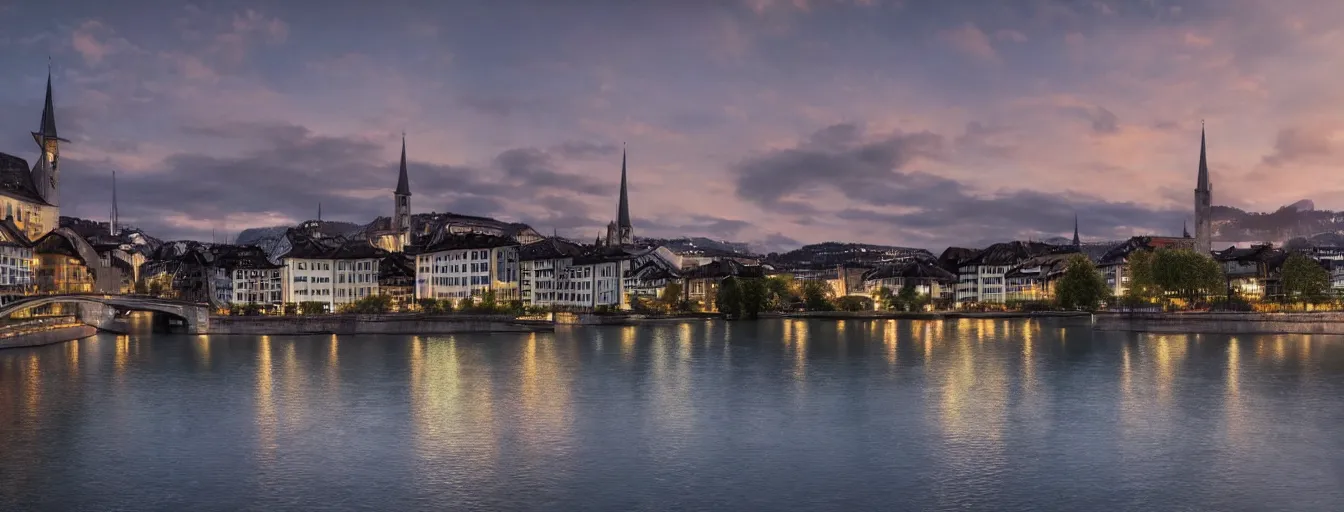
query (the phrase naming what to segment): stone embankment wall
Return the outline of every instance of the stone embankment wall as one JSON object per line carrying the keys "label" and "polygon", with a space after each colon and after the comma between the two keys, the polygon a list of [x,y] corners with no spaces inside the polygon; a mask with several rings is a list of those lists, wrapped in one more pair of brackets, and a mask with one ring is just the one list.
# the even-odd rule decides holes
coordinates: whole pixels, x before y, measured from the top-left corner
{"label": "stone embankment wall", "polygon": [[554,330],[554,325],[550,322],[518,320],[508,315],[324,315],[302,316],[216,316],[209,319],[208,334],[272,335],[295,334],[435,334],[477,332],[537,332]]}
{"label": "stone embankment wall", "polygon": [[9,324],[0,327],[0,349],[37,346],[71,341],[94,335],[98,331],[94,327],[86,325],[72,317],[59,317],[39,319]]}
{"label": "stone embankment wall", "polygon": [[1344,313],[1325,312],[1317,313],[1228,313],[1109,313],[1096,315],[1094,325],[1097,330],[1163,333],[1202,334],[1319,334],[1344,335]]}

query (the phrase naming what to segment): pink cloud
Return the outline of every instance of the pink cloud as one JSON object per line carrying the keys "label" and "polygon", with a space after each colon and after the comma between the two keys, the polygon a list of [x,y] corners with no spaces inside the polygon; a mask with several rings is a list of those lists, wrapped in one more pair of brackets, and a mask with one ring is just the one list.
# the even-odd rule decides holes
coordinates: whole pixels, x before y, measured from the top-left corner
{"label": "pink cloud", "polygon": [[973,23],[967,23],[957,28],[940,32],[940,38],[960,51],[976,58],[991,61],[996,61],[998,56],[987,35]]}

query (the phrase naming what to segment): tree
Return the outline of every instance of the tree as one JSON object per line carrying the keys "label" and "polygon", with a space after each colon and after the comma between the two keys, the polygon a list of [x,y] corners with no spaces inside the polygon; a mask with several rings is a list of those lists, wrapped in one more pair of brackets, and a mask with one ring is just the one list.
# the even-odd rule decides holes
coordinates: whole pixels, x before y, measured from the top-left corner
{"label": "tree", "polygon": [[889,287],[880,287],[880,288],[873,293],[873,299],[880,309],[885,310],[891,310],[897,308],[896,296]]}
{"label": "tree", "polygon": [[1152,264],[1152,272],[1154,281],[1163,293],[1177,296],[1185,300],[1188,306],[1195,304],[1199,299],[1214,294],[1225,285],[1220,265],[1210,257],[1187,249],[1168,250],[1163,248],[1155,253]]}
{"label": "tree", "polygon": [[390,297],[381,295],[373,295],[358,300],[347,305],[344,309],[344,313],[369,314],[384,314],[391,311],[392,302]]}
{"label": "tree", "polygon": [[741,296],[741,313],[745,319],[757,319],[760,312],[766,309],[769,301],[769,291],[763,279],[753,278],[744,278],[739,280],[738,284]]}
{"label": "tree", "polygon": [[681,305],[683,301],[682,296],[682,284],[678,281],[672,281],[665,286],[662,292],[659,300],[671,311],[682,311]]}
{"label": "tree", "polygon": [[867,297],[849,295],[840,297],[835,300],[835,309],[852,312],[872,310],[873,300]]}
{"label": "tree", "polygon": [[439,305],[440,301],[430,298],[425,298],[423,299],[418,299],[416,302],[421,312],[428,314],[436,314],[443,313]]}
{"label": "tree", "polygon": [[767,308],[776,311],[789,309],[793,309],[798,299],[792,277],[785,275],[777,275],[765,279],[763,283],[767,292]]}
{"label": "tree", "polygon": [[301,314],[306,315],[314,315],[326,313],[326,303],[314,301],[299,302],[299,309]]}
{"label": "tree", "polygon": [[1281,280],[1286,300],[1307,303],[1319,303],[1328,297],[1331,285],[1331,275],[1315,260],[1300,253],[1294,253],[1286,259],[1281,271]]}
{"label": "tree", "polygon": [[833,294],[832,290],[826,283],[818,281],[809,280],[802,283],[802,298],[806,309],[810,311],[829,311],[834,309],[830,299]]}
{"label": "tree", "polygon": [[1055,285],[1055,295],[1057,304],[1061,309],[1072,310],[1095,311],[1100,307],[1100,303],[1110,295],[1104,276],[1098,271],[1088,257],[1078,254],[1069,258],[1064,274],[1059,279]]}
{"label": "tree", "polygon": [[1153,274],[1153,264],[1156,254],[1150,250],[1139,250],[1131,253],[1127,260],[1124,273],[1129,279],[1128,286],[1124,294],[1125,303],[1131,307],[1148,304],[1159,295],[1160,291]]}
{"label": "tree", "polygon": [[282,312],[284,315],[291,316],[297,315],[299,312],[299,308],[298,304],[291,302],[287,302],[282,305]]}
{"label": "tree", "polygon": [[897,308],[903,311],[914,311],[923,307],[923,301],[916,289],[913,282],[906,281],[895,298]]}
{"label": "tree", "polygon": [[717,290],[715,301],[715,307],[721,313],[731,318],[741,318],[744,312],[743,305],[743,295],[737,278],[730,276],[721,281]]}
{"label": "tree", "polygon": [[476,307],[477,311],[485,313],[492,313],[497,311],[498,305],[495,292],[492,289],[482,292],[480,300]]}

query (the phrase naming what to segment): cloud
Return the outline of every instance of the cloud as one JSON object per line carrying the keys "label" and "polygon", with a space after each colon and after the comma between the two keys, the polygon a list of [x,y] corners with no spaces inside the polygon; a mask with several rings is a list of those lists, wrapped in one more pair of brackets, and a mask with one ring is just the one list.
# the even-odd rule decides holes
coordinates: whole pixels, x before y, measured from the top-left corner
{"label": "cloud", "polygon": [[998,56],[987,35],[973,23],[967,23],[959,27],[941,32],[940,37],[959,51],[979,59],[989,61],[998,61]]}
{"label": "cloud", "polygon": [[[315,133],[304,126],[248,123],[223,124],[183,130],[218,144],[243,144],[253,149],[225,156],[196,153],[172,153],[149,172],[117,173],[122,216],[150,233],[167,238],[203,237],[203,226],[213,226],[222,231],[242,229],[259,219],[288,224],[313,217],[318,203],[323,203],[326,218],[362,223],[389,212],[390,194],[396,178],[396,162],[383,156],[396,142],[353,136],[330,136]],[[415,211],[451,211],[481,215],[493,215],[519,220],[533,200],[565,211],[559,215],[537,217],[551,227],[572,228],[595,224],[574,195],[593,194],[615,197],[615,185],[557,171],[548,152],[534,148],[515,148],[503,151],[485,167],[433,164],[410,159],[409,167]],[[84,199],[66,213],[102,219],[107,205],[102,198],[110,187],[109,161],[64,158],[63,194]]]}
{"label": "cloud", "polygon": [[890,192],[901,186],[893,183],[897,180],[918,180],[929,178],[925,175],[899,172],[918,158],[939,158],[945,153],[945,142],[942,136],[928,132],[904,133],[897,132],[869,141],[863,139],[864,130],[856,124],[836,124],[819,130],[796,148],[770,152],[742,161],[735,166],[737,196],[773,211],[791,211],[799,195],[815,189],[833,188],[852,198],[863,198]]}
{"label": "cloud", "polygon": [[1099,135],[1107,135],[1119,132],[1119,120],[1117,116],[1109,110],[1098,105],[1090,106],[1073,106],[1063,107],[1065,111],[1082,118],[1086,120],[1090,123],[1092,132]]}
{"label": "cloud", "polygon": [[[754,156],[736,166],[739,197],[775,212],[787,212],[792,205],[780,203],[781,197],[804,201],[803,191],[816,195],[829,188],[842,194],[838,209],[814,213],[825,223],[827,217],[842,221],[849,230],[856,230],[855,222],[868,226],[857,231],[886,235],[882,239],[921,243],[951,243],[955,241],[1006,240],[1018,235],[1027,236],[1059,228],[1058,234],[1071,229],[1074,212],[1093,227],[1094,236],[1127,236],[1136,232],[1169,233],[1185,214],[1182,209],[1155,208],[1130,202],[1108,200],[1085,193],[1054,194],[1026,189],[978,193],[967,183],[911,168],[910,164],[921,158],[935,158],[945,155],[942,136],[929,132],[869,137],[857,125],[845,124],[823,128],[793,147]],[[981,136],[996,130],[974,122],[967,127],[968,135]]]}
{"label": "cloud", "polygon": [[997,40],[1008,41],[1018,43],[1023,43],[1028,41],[1028,37],[1020,31],[1007,29],[1001,29],[994,34]]}
{"label": "cloud", "polygon": [[550,153],[536,148],[517,148],[504,151],[495,158],[496,165],[504,171],[506,175],[529,187],[566,190],[584,194],[599,195],[614,195],[614,190],[612,186],[585,176],[563,173],[555,170],[556,165]]}
{"label": "cloud", "polygon": [[1330,155],[1333,151],[1332,143],[1329,130],[1294,127],[1279,130],[1275,140],[1274,152],[1262,158],[1262,162],[1268,165],[1276,167],[1286,163],[1292,163],[1315,157]]}

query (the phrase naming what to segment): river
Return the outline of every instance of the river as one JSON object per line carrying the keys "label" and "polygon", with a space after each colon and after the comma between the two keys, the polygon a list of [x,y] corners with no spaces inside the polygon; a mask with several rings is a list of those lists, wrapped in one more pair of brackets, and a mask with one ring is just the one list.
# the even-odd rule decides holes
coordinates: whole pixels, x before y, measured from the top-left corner
{"label": "river", "polygon": [[562,328],[555,333],[402,337],[105,335],[60,345],[0,351],[0,510],[607,510],[1135,510],[1339,510],[1344,500],[1344,337],[1155,335],[1095,332],[1085,323],[1063,320],[863,321],[771,320],[735,323],[704,321],[623,327]]}

